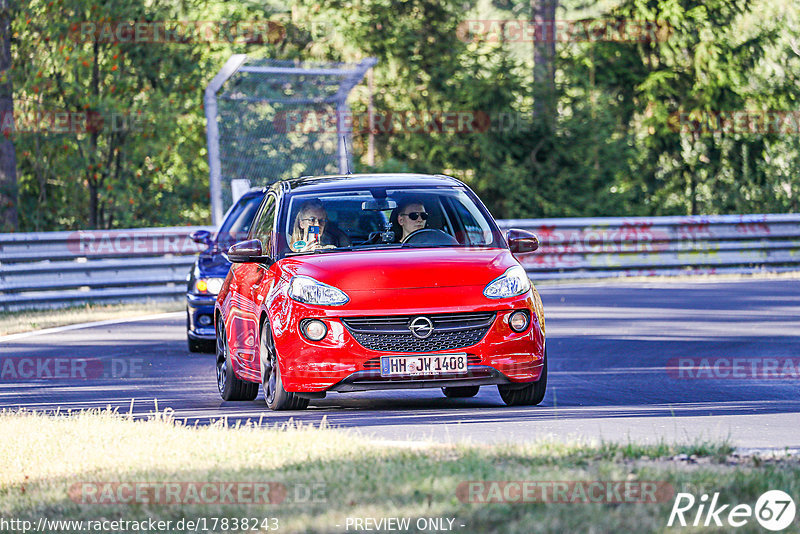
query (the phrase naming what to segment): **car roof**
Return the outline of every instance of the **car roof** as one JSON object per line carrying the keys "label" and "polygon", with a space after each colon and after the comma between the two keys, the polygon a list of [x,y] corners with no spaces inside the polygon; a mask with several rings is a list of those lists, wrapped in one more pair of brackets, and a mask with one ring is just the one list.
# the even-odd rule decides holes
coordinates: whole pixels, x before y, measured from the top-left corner
{"label": "car roof", "polygon": [[443,175],[436,175],[405,173],[376,174],[365,174],[333,175],[325,176],[307,176],[283,181],[281,187],[288,188],[293,192],[312,193],[357,188],[369,189],[375,187],[389,188],[396,187],[409,187],[464,186],[462,182],[454,178]]}
{"label": "car roof", "polygon": [[268,189],[268,187],[256,187],[250,189],[237,198],[237,203],[241,199],[247,199],[255,197],[264,195]]}

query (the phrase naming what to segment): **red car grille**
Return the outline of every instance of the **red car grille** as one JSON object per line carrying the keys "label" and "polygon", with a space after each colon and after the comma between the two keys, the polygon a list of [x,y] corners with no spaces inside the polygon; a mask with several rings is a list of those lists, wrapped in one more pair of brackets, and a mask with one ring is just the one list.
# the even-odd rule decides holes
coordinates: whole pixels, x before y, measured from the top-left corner
{"label": "red car grille", "polygon": [[392,316],[343,318],[342,321],[354,338],[363,346],[368,349],[385,352],[431,352],[461,348],[476,344],[486,335],[495,317],[495,312],[480,312],[476,313],[434,314],[424,316],[433,323],[433,332],[425,339],[420,339],[414,336],[409,329],[409,325],[417,316]]}

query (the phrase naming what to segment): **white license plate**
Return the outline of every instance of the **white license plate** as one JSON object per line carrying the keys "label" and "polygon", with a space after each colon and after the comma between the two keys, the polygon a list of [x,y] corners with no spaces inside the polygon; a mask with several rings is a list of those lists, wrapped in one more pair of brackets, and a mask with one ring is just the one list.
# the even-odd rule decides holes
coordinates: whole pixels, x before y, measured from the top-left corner
{"label": "white license plate", "polygon": [[467,357],[466,353],[456,354],[418,355],[412,356],[381,356],[381,377],[404,376],[428,376],[467,374]]}

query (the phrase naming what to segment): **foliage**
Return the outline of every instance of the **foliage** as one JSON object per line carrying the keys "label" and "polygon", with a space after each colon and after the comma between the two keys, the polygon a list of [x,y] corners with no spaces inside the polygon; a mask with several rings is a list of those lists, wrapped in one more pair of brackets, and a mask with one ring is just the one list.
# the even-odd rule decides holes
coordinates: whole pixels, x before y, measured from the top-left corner
{"label": "foliage", "polygon": [[[798,181],[788,168],[798,169],[797,151],[792,151],[798,131],[770,132],[769,124],[747,124],[736,117],[783,116],[792,109],[799,94],[798,85],[785,79],[776,85],[768,81],[777,69],[793,81],[799,59],[788,50],[789,30],[777,19],[761,19],[759,9],[794,9],[767,2],[717,0],[700,4],[690,1],[625,0],[607,14],[611,21],[657,21],[663,30],[657,38],[635,42],[600,42],[578,45],[562,52],[564,78],[570,81],[565,93],[583,94],[585,99],[604,100],[612,114],[604,134],[616,136],[620,146],[606,154],[601,167],[611,171],[622,156],[626,163],[602,181],[607,188],[598,198],[619,198],[615,213],[645,214],[752,213],[796,210]],[[594,210],[587,206],[580,210],[587,214]],[[580,80],[592,80],[589,86]]]}
{"label": "foliage", "polygon": [[[288,10],[279,3],[230,3],[219,0],[193,0],[95,4],[90,0],[32,0],[13,20],[13,78],[15,105],[24,118],[39,112],[66,112],[89,120],[85,130],[56,132],[52,120],[32,119],[14,133],[20,190],[20,224],[22,231],[207,223],[209,210],[202,89],[232,52],[264,57],[352,61],[376,55],[374,107],[378,115],[429,120],[431,130],[419,132],[396,120],[394,130],[375,133],[377,163],[366,166],[367,132],[355,132],[356,169],[450,173],[472,185],[497,217],[584,216],[797,211],[800,191],[800,143],[795,109],[800,93],[799,8],[773,0],[625,0],[588,5],[579,0],[562,0],[557,19],[587,18],[604,21],[656,21],[669,31],[652,40],[567,40],[557,42],[556,73],[558,115],[554,129],[533,122],[532,43],[510,41],[504,33],[464,37],[464,21],[479,19],[522,19],[529,16],[530,3],[511,0],[299,0]],[[116,42],[79,36],[85,22],[198,20],[249,21],[268,19],[279,24],[284,34],[275,42]],[[793,111],[794,131],[759,128],[714,128],[719,113]],[[467,128],[442,128],[436,114],[468,112],[484,119]],[[367,111],[367,91],[362,83],[350,103],[355,113]]]}
{"label": "foliage", "polygon": [[[21,227],[33,230],[92,227],[122,227],[178,224],[204,221],[208,215],[208,171],[204,138],[203,89],[222,61],[233,52],[246,52],[264,45],[248,44],[245,39],[229,40],[223,31],[241,21],[252,22],[262,20],[268,15],[260,4],[233,5],[195,0],[96,4],[89,0],[34,0],[16,18],[13,76],[17,109],[15,144],[19,154]],[[190,26],[180,27],[176,37],[156,34],[159,23],[189,20],[218,21],[210,34],[193,33]],[[152,22],[143,39],[134,39],[133,28],[126,34],[118,28],[126,21]]]}

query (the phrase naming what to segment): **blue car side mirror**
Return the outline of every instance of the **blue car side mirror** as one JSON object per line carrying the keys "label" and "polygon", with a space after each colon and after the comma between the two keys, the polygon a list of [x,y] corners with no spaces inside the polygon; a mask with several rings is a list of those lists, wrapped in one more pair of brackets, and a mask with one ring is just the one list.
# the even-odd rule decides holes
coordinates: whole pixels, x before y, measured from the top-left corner
{"label": "blue car side mirror", "polygon": [[198,230],[190,234],[190,238],[195,242],[201,244],[210,245],[211,241],[211,233],[207,230]]}

